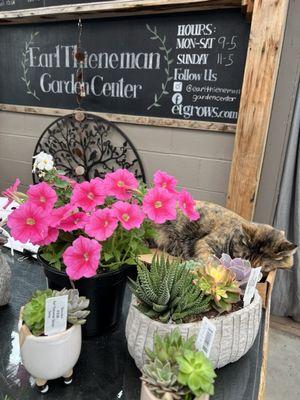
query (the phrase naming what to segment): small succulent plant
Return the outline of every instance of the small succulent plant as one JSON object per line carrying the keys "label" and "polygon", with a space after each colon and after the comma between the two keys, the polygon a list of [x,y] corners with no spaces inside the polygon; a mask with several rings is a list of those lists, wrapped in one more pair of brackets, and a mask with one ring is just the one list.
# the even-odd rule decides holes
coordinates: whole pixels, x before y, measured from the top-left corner
{"label": "small succulent plant", "polygon": [[153,350],[146,349],[147,359],[142,371],[143,372],[142,379],[147,385],[152,393],[160,399],[165,400],[181,400],[179,399],[192,400],[200,393],[213,393],[213,383],[215,375],[210,362],[203,353],[196,350],[195,345],[195,338],[193,337],[187,340],[182,338],[178,329],[175,329],[169,334],[162,336],[156,334],[154,337],[154,343]]}
{"label": "small succulent plant", "polygon": [[24,307],[22,315],[24,321],[32,333],[33,335],[37,336],[41,335],[44,331],[45,309],[45,304],[47,298],[52,296],[52,289],[48,289],[44,291],[37,290],[33,295],[31,299]]}
{"label": "small succulent plant", "polygon": [[23,320],[34,336],[38,336],[42,335],[44,331],[45,315],[45,309],[46,299],[50,297],[55,297],[64,295],[68,295],[68,323],[72,325],[83,324],[86,322],[86,318],[89,313],[86,309],[89,304],[89,300],[84,297],[80,297],[77,289],[64,289],[61,291],[47,289],[43,291],[37,290],[29,301],[25,304],[22,314]]}
{"label": "small succulent plant", "polygon": [[167,322],[171,320],[176,323],[181,323],[185,318],[199,314],[209,309],[210,298],[203,293],[200,288],[193,284],[194,277],[188,269],[183,267],[180,261],[170,261],[166,258],[156,256],[152,262],[150,270],[144,264],[138,265],[138,276],[136,281],[130,280],[130,287],[132,291],[139,300],[138,308],[147,316],[154,319],[158,319],[162,322]]}
{"label": "small succulent plant", "polygon": [[239,283],[240,287],[242,287],[246,285],[248,281],[251,271],[251,265],[249,261],[241,258],[233,258],[233,259],[227,254],[225,253],[224,252],[219,260],[219,262],[234,273],[235,273],[236,279]]}
{"label": "small succulent plant", "polygon": [[207,263],[199,263],[198,267],[192,272],[196,277],[194,282],[207,296],[211,296],[212,307],[221,313],[226,311],[229,312],[232,308],[232,304],[237,303],[240,299],[241,290],[233,272],[225,267],[221,264],[216,262],[216,260],[212,259]]}
{"label": "small succulent plant", "polygon": [[170,361],[171,363],[175,363],[176,357],[186,350],[195,350],[195,336],[188,339],[183,339],[178,329],[174,329],[169,335],[162,336],[156,335],[154,337],[153,347],[153,351],[146,347],[146,352],[147,356],[150,361],[154,361],[157,359],[162,362]]}
{"label": "small succulent plant", "polygon": [[78,324],[82,325],[86,322],[86,318],[90,312],[87,308],[89,305],[89,299],[83,296],[79,296],[79,293],[77,289],[64,289],[60,291],[53,291],[53,295],[56,296],[68,295],[68,314],[67,319],[70,324],[74,325],[78,325]]}
{"label": "small succulent plant", "polygon": [[143,375],[142,380],[148,385],[150,389],[158,398],[163,399],[167,398],[166,394],[168,393],[170,399],[179,400],[186,395],[186,391],[183,390],[183,386],[179,384],[177,380],[178,368],[173,366],[167,361],[163,363],[158,359],[154,360],[154,361],[147,364],[143,367]]}
{"label": "small succulent plant", "polygon": [[190,389],[194,396],[199,397],[204,394],[214,395],[214,379],[216,376],[211,361],[205,356],[203,352],[197,352],[189,350],[185,350],[183,355],[177,357],[177,362],[179,366],[178,381],[181,384],[188,387]]}

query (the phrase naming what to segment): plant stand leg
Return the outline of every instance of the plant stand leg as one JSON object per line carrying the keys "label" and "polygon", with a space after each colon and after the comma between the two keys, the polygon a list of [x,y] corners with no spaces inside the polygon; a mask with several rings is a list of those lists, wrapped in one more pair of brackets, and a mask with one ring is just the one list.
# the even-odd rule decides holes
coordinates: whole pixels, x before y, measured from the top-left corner
{"label": "plant stand leg", "polygon": [[47,385],[47,380],[41,378],[37,378],[35,379],[36,385],[36,387],[39,392],[43,394],[48,392],[49,388],[48,383]]}
{"label": "plant stand leg", "polygon": [[70,370],[66,372],[66,375],[65,373],[63,377],[64,379],[64,383],[67,385],[71,384],[73,380],[73,369],[70,369]]}

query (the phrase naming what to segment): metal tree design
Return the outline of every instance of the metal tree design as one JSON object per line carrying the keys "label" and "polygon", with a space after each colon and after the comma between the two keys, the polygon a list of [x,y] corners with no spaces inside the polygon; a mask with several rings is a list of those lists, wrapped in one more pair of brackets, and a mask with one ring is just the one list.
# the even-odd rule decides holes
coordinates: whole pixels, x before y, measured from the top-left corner
{"label": "metal tree design", "polygon": [[[84,113],[84,121],[77,121],[72,113],[53,122],[44,132],[41,136],[35,148],[34,155],[42,151],[51,154],[53,157],[57,168],[64,170],[67,176],[78,181],[89,180],[95,177],[103,177],[106,172],[111,172],[118,168],[125,168],[134,173],[137,178],[145,181],[145,176],[143,166],[138,154],[134,146],[124,133],[114,124],[104,119],[92,114]],[[39,180],[35,173],[33,177],[34,182],[38,182]]]}

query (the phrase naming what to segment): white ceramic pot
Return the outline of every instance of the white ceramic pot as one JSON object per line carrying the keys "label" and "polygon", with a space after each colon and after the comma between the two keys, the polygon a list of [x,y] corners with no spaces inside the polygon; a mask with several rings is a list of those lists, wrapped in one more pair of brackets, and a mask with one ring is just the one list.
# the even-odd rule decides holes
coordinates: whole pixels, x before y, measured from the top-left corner
{"label": "white ceramic pot", "polygon": [[46,392],[48,389],[47,381],[61,377],[65,377],[65,383],[68,384],[72,382],[73,367],[78,360],[80,354],[82,341],[81,332],[81,325],[74,325],[65,331],[51,336],[33,336],[26,324],[19,323],[19,332],[20,350],[23,364],[27,371],[36,379],[36,383],[41,392]]}
{"label": "white ceramic pot", "polygon": [[[213,364],[214,368],[219,368],[236,361],[244,355],[252,346],[257,335],[261,318],[262,301],[260,296],[256,290],[254,298],[249,306],[232,313],[214,318],[212,320],[216,327],[216,333],[212,347],[210,358]],[[133,299],[130,305],[125,331],[129,353],[133,358],[138,368],[142,368],[146,359],[145,348],[153,349],[153,338],[156,333],[161,334],[166,334],[177,328],[180,330],[182,336],[187,338],[198,334],[202,322],[175,324],[162,323],[151,319],[139,311],[135,306],[136,300],[133,295]]]}
{"label": "white ceramic pot", "polygon": [[[142,384],[141,391],[141,395],[140,400],[159,400],[150,390],[147,385],[146,385],[144,381]],[[209,400],[209,395],[205,394],[207,395],[203,395],[198,399],[201,400]]]}

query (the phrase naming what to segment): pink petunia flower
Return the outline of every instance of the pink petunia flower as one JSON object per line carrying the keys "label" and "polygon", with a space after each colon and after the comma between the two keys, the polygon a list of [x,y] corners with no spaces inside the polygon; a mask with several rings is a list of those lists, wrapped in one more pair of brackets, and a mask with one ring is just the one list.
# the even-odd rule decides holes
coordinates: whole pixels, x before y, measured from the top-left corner
{"label": "pink petunia flower", "polygon": [[61,220],[59,225],[58,228],[63,230],[67,232],[74,231],[72,230],[84,229],[87,222],[88,222],[89,218],[86,214],[87,213],[76,211],[74,211],[69,213],[71,214],[65,217]]}
{"label": "pink petunia flower", "polygon": [[96,275],[99,264],[102,246],[95,240],[86,238],[80,235],[75,241],[73,241],[72,245],[67,248],[63,254],[63,261],[66,266],[66,272],[69,277],[73,280],[77,280],[83,277],[89,278]]}
{"label": "pink petunia flower", "polygon": [[48,220],[49,214],[29,201],[23,204],[15,210],[8,216],[8,220],[7,224],[11,230],[11,235],[14,239],[18,240],[23,243],[29,241],[33,244],[45,239],[48,233]]}
{"label": "pink petunia flower", "polygon": [[58,238],[59,232],[60,231],[56,228],[49,227],[48,230],[47,236],[42,240],[38,242],[34,243],[37,245],[42,246],[48,245],[55,242]]}
{"label": "pink petunia flower", "polygon": [[187,216],[190,220],[191,221],[197,220],[200,218],[200,214],[196,210],[196,201],[194,200],[189,192],[188,193],[184,187],[181,192],[180,192],[178,196],[179,206],[185,216]]}
{"label": "pink petunia flower", "polygon": [[143,210],[150,219],[156,223],[161,224],[168,220],[172,220],[176,219],[176,196],[170,193],[166,190],[159,187],[155,187],[148,191],[143,200]]}
{"label": "pink petunia flower", "polygon": [[159,170],[155,172],[154,177],[154,181],[155,187],[160,187],[169,191],[170,193],[175,194],[177,193],[176,188],[178,181],[172,176],[163,171],[162,171]]}
{"label": "pink petunia flower", "polygon": [[104,186],[104,181],[99,178],[95,178],[88,182],[86,181],[75,185],[71,199],[71,204],[78,206],[76,207],[81,207],[85,211],[93,211],[96,207],[96,206],[104,204],[105,198],[106,196]]}
{"label": "pink petunia flower", "polygon": [[138,181],[132,173],[125,169],[118,169],[114,172],[106,174],[104,181],[105,183],[106,192],[108,196],[114,196],[120,200],[126,200],[130,199],[132,195],[132,191],[138,188]]}
{"label": "pink petunia flower", "polygon": [[91,215],[85,227],[85,232],[90,236],[95,238],[100,241],[104,241],[112,235],[116,228],[118,224],[118,220],[113,214],[112,210],[108,208],[98,210]]}
{"label": "pink petunia flower", "polygon": [[127,203],[125,202],[119,201],[115,203],[114,203],[112,207],[113,207],[113,213],[118,220],[119,220],[121,224],[126,230],[130,230],[134,228],[140,228],[141,225],[145,217],[145,216],[142,210],[138,205],[134,204]]}
{"label": "pink petunia flower", "polygon": [[29,189],[27,192],[28,198],[29,196],[29,201],[35,205],[36,206],[40,207],[46,211],[50,211],[53,207],[57,200],[57,195],[55,191],[50,185],[45,182],[41,182],[41,183],[34,185],[30,185]]}
{"label": "pink petunia flower", "polygon": [[17,178],[14,183],[13,185],[12,185],[8,188],[2,192],[2,195],[8,199],[6,204],[3,207],[3,209],[5,209],[13,202],[15,193],[16,193],[20,184],[20,180]]}
{"label": "pink petunia flower", "polygon": [[66,205],[56,208],[52,210],[48,220],[49,226],[54,227],[54,228],[59,227],[60,223],[63,219],[65,219],[70,216],[72,211],[77,207],[75,206],[71,206],[70,204],[66,204]]}

